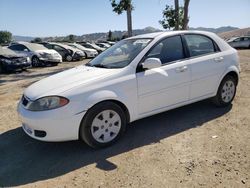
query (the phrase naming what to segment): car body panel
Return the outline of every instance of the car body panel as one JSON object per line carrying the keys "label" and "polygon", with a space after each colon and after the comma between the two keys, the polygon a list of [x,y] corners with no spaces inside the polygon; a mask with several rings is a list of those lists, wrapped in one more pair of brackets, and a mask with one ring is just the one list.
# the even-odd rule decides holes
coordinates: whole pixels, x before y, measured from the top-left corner
{"label": "car body panel", "polygon": [[[32,85],[25,90],[24,94],[29,100],[34,101],[42,97],[57,95],[69,99],[69,104],[63,107],[57,109],[41,112],[34,112],[23,109],[22,100],[18,106],[18,110],[22,120],[32,129],[42,129],[49,133],[50,136],[41,139],[31,135],[34,138],[50,141],[60,141],[78,139],[78,131],[80,126],[81,120],[89,109],[100,102],[109,100],[121,102],[128,110],[130,122],[171,109],[211,97],[215,96],[220,83],[224,76],[232,71],[239,74],[239,66],[237,52],[224,41],[216,35],[210,32],[190,31],[175,31],[171,32],[162,32],[137,36],[125,40],[141,38],[152,39],[150,43],[144,48],[140,52],[128,65],[122,68],[113,69],[85,66],[80,66],[63,72],[44,79]],[[204,35],[212,39],[218,45],[219,51],[213,53],[195,57],[182,59],[178,61],[148,70],[137,71],[138,66],[142,63],[145,56],[158,42],[168,37],[178,35],[185,36],[185,34],[195,34]],[[60,130],[58,134],[55,127],[59,127],[62,123],[62,129],[68,130],[68,132]],[[185,67],[185,71],[178,73],[180,67]],[[40,123],[36,123],[36,118]],[[46,124],[43,128],[42,124]]]}

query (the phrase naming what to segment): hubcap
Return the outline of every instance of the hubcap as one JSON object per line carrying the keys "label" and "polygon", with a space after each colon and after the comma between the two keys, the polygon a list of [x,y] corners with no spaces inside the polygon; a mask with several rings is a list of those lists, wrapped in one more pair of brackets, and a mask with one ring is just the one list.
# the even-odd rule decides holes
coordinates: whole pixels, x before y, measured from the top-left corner
{"label": "hubcap", "polygon": [[118,113],[112,110],[104,110],[95,117],[92,123],[91,127],[91,131],[93,138],[97,141],[101,143],[106,143],[111,141],[116,138],[120,131],[121,127],[121,119]]}
{"label": "hubcap", "polygon": [[227,103],[231,101],[233,99],[235,91],[235,85],[233,81],[229,80],[227,81],[226,81],[222,89],[222,93],[221,94],[223,102]]}
{"label": "hubcap", "polygon": [[66,56],[67,61],[71,61],[72,59],[72,57],[68,55],[67,58]]}

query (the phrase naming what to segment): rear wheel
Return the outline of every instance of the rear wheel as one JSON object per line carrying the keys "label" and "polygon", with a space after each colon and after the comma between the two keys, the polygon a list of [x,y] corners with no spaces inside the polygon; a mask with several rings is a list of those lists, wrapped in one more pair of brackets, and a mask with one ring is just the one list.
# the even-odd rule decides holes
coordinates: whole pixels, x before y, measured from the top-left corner
{"label": "rear wheel", "polygon": [[32,67],[38,67],[40,65],[40,61],[38,57],[34,56],[32,59]]}
{"label": "rear wheel", "polygon": [[236,82],[235,78],[229,75],[222,80],[222,81],[217,92],[217,95],[213,98],[213,102],[214,102],[216,106],[222,107],[227,106],[232,102],[235,96],[236,92]]}
{"label": "rear wheel", "polygon": [[85,54],[85,58],[88,59],[88,56],[86,52],[84,52]]}
{"label": "rear wheel", "polygon": [[112,102],[103,102],[96,105],[89,110],[82,121],[80,128],[79,134],[81,139],[90,146],[94,148],[96,148],[105,147],[110,145],[117,141],[125,131],[126,127],[126,117],[124,112],[120,106]]}
{"label": "rear wheel", "polygon": [[71,55],[67,55],[66,57],[66,61],[70,62],[70,61],[74,60],[73,59]]}

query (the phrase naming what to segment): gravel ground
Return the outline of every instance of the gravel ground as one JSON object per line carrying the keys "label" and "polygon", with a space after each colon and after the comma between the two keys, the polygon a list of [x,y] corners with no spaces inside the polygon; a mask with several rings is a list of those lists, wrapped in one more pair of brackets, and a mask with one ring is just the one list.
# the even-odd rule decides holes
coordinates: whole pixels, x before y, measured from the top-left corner
{"label": "gravel ground", "polygon": [[63,63],[56,67],[31,69],[26,72],[0,76],[0,187],[20,186],[33,187],[150,187],[250,187],[250,76],[250,50],[239,50],[242,71],[237,94],[232,106],[225,108],[217,108],[212,105],[209,100],[203,101],[134,122],[129,127],[124,137],[116,144],[109,148],[98,150],[91,149],[79,141],[59,143],[46,143],[34,140],[25,135],[20,127],[20,123],[16,111],[16,105],[25,88],[37,80],[69,68],[86,62]]}

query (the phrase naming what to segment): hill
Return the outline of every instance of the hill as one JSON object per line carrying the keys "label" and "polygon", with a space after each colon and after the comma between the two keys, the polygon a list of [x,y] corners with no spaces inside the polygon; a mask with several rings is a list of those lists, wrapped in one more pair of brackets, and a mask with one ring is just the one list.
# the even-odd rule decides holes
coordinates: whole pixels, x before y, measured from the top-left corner
{"label": "hill", "polygon": [[[108,33],[102,32],[97,33],[86,34],[79,36],[75,36],[75,40],[78,41],[91,41],[106,40],[107,38]],[[190,28],[190,30],[197,30],[208,31],[216,33],[221,33],[230,32],[235,30],[239,30],[239,28],[230,26],[223,26],[225,27],[213,28],[200,27],[194,28]],[[136,35],[146,34],[147,33],[158,32],[162,31],[162,30],[152,27],[147,27],[143,29],[137,29],[133,30],[133,34]],[[68,36],[62,36],[60,37],[46,37],[42,39],[45,41],[64,41],[68,39]],[[112,35],[114,38],[118,38],[120,39],[127,34],[127,31],[112,31]],[[16,41],[30,41],[34,39],[34,37],[22,36],[13,36],[13,39]]]}
{"label": "hill", "polygon": [[19,36],[15,35],[11,38],[15,41],[24,41],[29,42],[34,39],[34,37],[26,36]]}
{"label": "hill", "polygon": [[222,26],[224,27],[214,28],[210,28],[202,27],[192,28],[192,27],[188,29],[191,30],[198,30],[211,32],[219,34],[218,33],[226,32],[238,29],[240,28],[229,26]]}
{"label": "hill", "polygon": [[242,29],[238,29],[231,31],[225,32],[218,34],[221,38],[227,39],[238,36],[250,36],[250,27]]}

